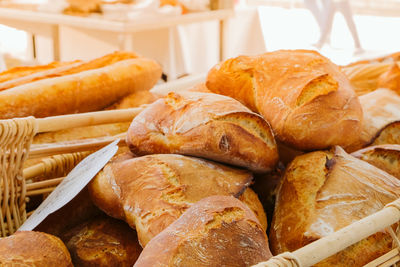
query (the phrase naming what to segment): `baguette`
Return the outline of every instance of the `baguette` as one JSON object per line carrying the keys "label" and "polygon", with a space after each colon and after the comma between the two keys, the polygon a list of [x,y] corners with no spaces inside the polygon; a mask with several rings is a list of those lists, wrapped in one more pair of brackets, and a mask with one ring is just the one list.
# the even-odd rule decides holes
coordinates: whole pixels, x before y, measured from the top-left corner
{"label": "baguette", "polygon": [[135,91],[146,90],[150,89],[157,81],[162,73],[159,65],[155,61],[143,58],[136,58],[120,61],[105,67],[85,71],[60,77],[45,79],[15,87],[0,92],[0,119],[29,116],[44,117],[72,113],[93,111],[102,109]]}
{"label": "baguette", "polygon": [[136,232],[123,222],[103,215],[91,219],[73,228],[62,234],[62,239],[70,252],[73,263],[75,267],[87,267],[91,266],[102,267],[131,267],[136,261],[142,249],[137,239]]}
{"label": "baguette", "polygon": [[[389,174],[361,160],[354,158],[343,151],[339,146],[332,151],[318,151],[299,156],[287,168],[277,196],[275,210],[271,227],[270,238],[271,249],[274,255],[287,251],[293,251],[380,210],[387,204],[400,197],[400,181]],[[382,231],[371,236],[322,261],[314,266],[361,266],[383,255],[391,250],[392,239],[388,233]]]}
{"label": "baguette", "polygon": [[200,157],[247,168],[255,172],[266,172],[272,169],[277,162],[278,156],[276,144],[271,130],[268,123],[260,116],[252,112],[237,101],[231,98],[209,93],[184,92],[180,93],[169,93],[165,99],[160,99],[150,105],[133,120],[127,134],[127,143],[132,152],[138,156],[157,153],[174,153]]}
{"label": "baguette", "polygon": [[74,61],[72,62],[53,62],[46,65],[30,66],[20,66],[9,69],[0,73],[0,84],[5,82],[23,77],[38,73],[45,71],[51,70],[56,68],[63,67],[71,65],[78,63],[80,63],[80,61]]}
{"label": "baguette", "polygon": [[399,179],[400,179],[400,145],[380,145],[368,147],[358,151],[352,153],[351,155],[362,160],[367,162],[372,165],[380,169],[381,169]]}
{"label": "baguette", "polygon": [[212,196],[201,200],[190,208],[177,220],[153,239],[149,243],[144,249],[134,267],[187,266],[196,266],[200,267],[211,266],[251,266],[260,262],[268,259],[272,256],[269,250],[267,238],[257,219],[251,211],[244,204],[232,197],[222,196]]}
{"label": "baguette", "polygon": [[70,255],[67,249],[61,240],[54,236],[40,232],[26,231],[20,231],[22,232],[17,232],[11,236],[0,239],[0,266],[29,266],[52,267],[56,266],[59,267],[73,267]]}
{"label": "baguette", "polygon": [[[18,69],[11,72],[14,74],[13,78],[4,81],[0,83],[0,91],[8,89],[17,86],[36,81],[48,78],[60,77],[62,76],[74,74],[88,70],[97,69],[124,60],[137,58],[139,56],[137,54],[129,52],[120,52],[118,51],[93,60],[87,62],[77,61],[62,63],[55,62],[45,66],[29,67],[19,67],[23,70]],[[32,68],[32,71],[23,71],[24,68]],[[0,74],[0,82],[1,80],[2,73]],[[5,75],[6,79],[9,76]]]}
{"label": "baguette", "polygon": [[377,84],[379,89],[380,88],[386,88],[394,91],[398,94],[400,95],[400,68],[398,64],[399,63],[394,63],[387,72],[383,73],[379,78]]}
{"label": "baguette", "polygon": [[[234,169],[215,163],[199,159],[179,155],[169,154],[148,155],[143,157],[133,158],[126,154],[118,157],[113,161],[107,164],[99,174],[90,182],[88,187],[92,199],[96,205],[110,216],[119,219],[125,220],[132,228],[136,228],[140,244],[144,246],[156,235],[178,218],[188,208],[194,203],[205,197],[213,195],[229,195],[239,197],[246,189],[252,180],[252,176],[248,171]],[[259,202],[258,198],[252,192],[243,197],[248,198],[247,202]],[[255,211],[262,217],[261,221],[267,223],[263,209]],[[255,208],[262,207],[261,204],[254,204]]]}
{"label": "baguette", "polygon": [[278,140],[287,145],[299,150],[309,150],[324,149],[335,145],[348,146],[357,140],[362,121],[362,111],[359,101],[348,80],[335,64],[315,51],[299,50],[283,50],[252,57],[242,56],[228,60],[216,66],[209,72],[206,84],[209,90],[215,93],[231,96],[262,115],[270,124]]}

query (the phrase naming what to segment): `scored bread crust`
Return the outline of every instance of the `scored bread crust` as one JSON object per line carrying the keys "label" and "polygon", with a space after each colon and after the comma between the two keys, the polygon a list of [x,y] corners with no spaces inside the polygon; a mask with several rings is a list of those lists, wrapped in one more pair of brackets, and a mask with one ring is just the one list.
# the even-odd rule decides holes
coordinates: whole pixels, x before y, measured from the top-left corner
{"label": "scored bread crust", "polygon": [[[294,251],[320,238],[328,235],[383,208],[387,204],[400,197],[400,181],[389,174],[363,161],[346,154],[339,146],[333,152],[319,151],[310,153],[297,157],[287,168],[278,192],[273,219],[271,226],[270,238],[271,250],[275,255],[286,251]],[[383,232],[379,232],[357,243],[317,264],[316,266],[362,266],[367,263],[390,251],[392,241],[390,235]]]}
{"label": "scored bread crust", "polygon": [[304,150],[324,149],[336,145],[347,146],[357,140],[362,121],[362,110],[357,97],[345,75],[341,73],[338,67],[326,58],[314,51],[302,50],[281,50],[252,57],[242,56],[228,60],[211,69],[207,78],[207,88],[216,93],[230,96],[240,101],[254,111],[259,112],[271,125],[278,140],[297,149]]}
{"label": "scored bread crust", "polygon": [[150,242],[144,249],[134,267],[161,266],[250,266],[267,260],[272,256],[269,250],[267,238],[257,219],[248,207],[233,197],[221,196],[211,196],[198,202],[185,212],[182,216],[154,238]]}
{"label": "scored bread crust", "polygon": [[104,67],[123,60],[136,58],[139,56],[134,53],[128,52],[115,52],[87,62],[84,62],[79,60],[71,62],[54,62],[48,65],[32,67],[23,67],[15,68],[15,70],[11,70],[4,73],[5,74],[0,73],[0,81],[3,80],[0,84],[0,91],[8,89],[17,86],[36,81],[48,78],[60,77],[63,76],[77,73],[88,70]]}
{"label": "scored bread crust", "polygon": [[[228,195],[239,197],[246,189],[252,180],[252,176],[249,172],[228,167],[208,161],[180,155],[166,154],[150,155],[131,159],[128,154],[123,154],[107,164],[104,168],[91,182],[88,187],[92,199],[97,206],[112,217],[125,220],[131,227],[136,228],[140,242],[144,246],[156,235],[178,218],[188,208],[194,203],[205,197],[213,195]],[[257,197],[250,192],[243,198],[248,202],[257,202],[254,206],[262,221],[266,223],[265,215]]]}
{"label": "scored bread crust", "polygon": [[400,179],[400,145],[386,144],[388,145],[380,145],[368,147],[357,151],[350,154],[355,157],[365,161],[374,166],[381,169],[399,179]]}
{"label": "scored bread crust", "polygon": [[200,157],[247,168],[256,172],[266,172],[272,169],[278,160],[277,147],[271,130],[268,123],[260,116],[252,112],[239,102],[229,97],[208,93],[189,92],[191,93],[170,93],[165,99],[160,99],[150,105],[133,120],[127,134],[127,143],[132,152],[137,155],[142,155],[160,153],[174,153]]}
{"label": "scored bread crust", "polygon": [[394,143],[400,144],[400,96],[391,90],[382,88],[361,96],[359,97],[364,113],[364,121],[360,135],[359,140],[345,150],[352,152],[358,150],[371,144],[376,145]]}
{"label": "scored bread crust", "polygon": [[148,90],[157,82],[161,75],[161,68],[155,61],[143,58],[135,58],[133,59],[123,60],[107,66],[60,77],[45,79],[25,84],[6,90],[0,92],[0,118],[5,119],[9,118],[30,116],[41,117],[73,113],[94,111],[102,109],[110,105],[120,99],[136,91],[144,90]]}
{"label": "scored bread crust", "polygon": [[69,253],[63,242],[57,237],[45,233],[30,231],[19,231],[10,236],[0,239],[0,266],[24,266],[51,267],[55,266],[62,267],[73,267]]}

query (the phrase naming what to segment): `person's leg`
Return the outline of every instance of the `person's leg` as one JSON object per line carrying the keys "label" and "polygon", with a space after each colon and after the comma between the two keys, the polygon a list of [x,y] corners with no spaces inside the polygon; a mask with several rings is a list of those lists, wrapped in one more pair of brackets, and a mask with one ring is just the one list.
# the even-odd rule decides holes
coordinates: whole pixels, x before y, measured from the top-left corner
{"label": "person's leg", "polygon": [[338,3],[338,8],[341,12],[343,15],[345,19],[352,36],[355,44],[355,48],[357,49],[361,49],[361,45],[358,34],[356,26],[354,22],[353,16],[350,5],[348,1],[349,0],[343,0]]}
{"label": "person's leg", "polygon": [[336,8],[335,4],[333,0],[323,0],[323,10],[322,14],[323,22],[321,35],[317,45],[318,47],[322,47],[327,41],[332,29],[333,21]]}
{"label": "person's leg", "polygon": [[306,8],[310,10],[310,11],[316,20],[319,26],[321,31],[322,31],[322,20],[323,22],[322,18],[321,9],[318,4],[318,0],[304,0],[304,4]]}

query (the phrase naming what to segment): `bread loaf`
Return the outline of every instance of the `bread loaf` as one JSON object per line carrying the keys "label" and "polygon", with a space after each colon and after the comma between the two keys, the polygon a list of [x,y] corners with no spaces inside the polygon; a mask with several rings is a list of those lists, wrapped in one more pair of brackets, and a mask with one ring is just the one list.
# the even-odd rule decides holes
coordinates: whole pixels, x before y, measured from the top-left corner
{"label": "bread loaf", "polygon": [[120,61],[115,63],[101,68],[83,71],[78,73],[53,78],[45,79],[29,83],[6,90],[0,92],[0,119],[29,116],[42,117],[72,113],[93,111],[102,109],[110,105],[120,99],[136,91],[147,90],[151,88],[157,81],[160,77],[161,73],[160,67],[155,61],[143,58],[137,58]]}
{"label": "bread loaf", "polygon": [[232,197],[222,196],[211,196],[198,202],[186,211],[182,216],[154,238],[149,243],[144,249],[134,267],[186,266],[228,266],[232,267],[239,266],[251,266],[260,262],[268,259],[272,256],[269,250],[267,238],[257,219],[251,211],[244,204]]}
{"label": "bread loaf", "polygon": [[28,66],[20,66],[12,68],[9,69],[0,73],[0,84],[12,80],[27,76],[45,71],[52,70],[56,68],[68,66],[72,64],[75,64],[81,62],[79,61],[75,61],[73,62],[53,62],[46,65]]}
{"label": "bread loaf", "polygon": [[91,266],[104,267],[131,267],[136,261],[142,249],[137,239],[136,232],[123,222],[104,215],[96,218],[93,218],[69,230],[61,236],[71,254],[72,260],[75,267],[87,267]]}
{"label": "bread loaf", "polygon": [[215,93],[231,96],[262,115],[270,124],[278,140],[287,145],[299,150],[307,150],[324,149],[335,145],[348,146],[357,140],[362,121],[362,111],[358,99],[345,76],[336,65],[315,51],[299,50],[281,50],[252,57],[242,56],[228,60],[216,66],[209,72],[206,83],[209,90]]}
{"label": "bread loaf", "polygon": [[20,231],[22,232],[17,232],[11,236],[0,239],[0,266],[26,266],[55,267],[53,266],[62,267],[73,267],[70,255],[67,249],[61,240],[54,236],[40,232],[26,231]]}
{"label": "bread loaf", "polygon": [[353,156],[367,162],[372,165],[394,176],[400,180],[400,145],[379,145],[377,146],[372,146],[355,152],[351,154]]}
{"label": "bread loaf", "polygon": [[[132,158],[128,154],[122,155],[106,165],[103,169],[89,184],[89,191],[94,202],[98,207],[112,217],[125,220],[131,227],[136,228],[140,244],[144,246],[156,235],[178,218],[188,208],[194,203],[205,197],[215,195],[225,195],[239,197],[251,182],[252,176],[249,172],[228,167],[208,161],[174,154],[161,154]],[[266,222],[265,214],[262,209],[255,212],[262,217],[261,221]],[[257,197],[253,195],[253,200],[248,202],[259,202]],[[260,203],[255,207],[262,207]],[[252,197],[250,192],[248,196]]]}
{"label": "bread loaf", "polygon": [[[15,70],[6,71],[6,75],[0,74],[0,91],[32,82],[44,79],[64,76],[74,74],[85,71],[96,69],[110,65],[123,60],[132,59],[139,57],[135,53],[127,52],[120,52],[118,51],[87,62],[84,62],[78,60],[71,62],[55,62],[45,66],[23,67],[15,68]],[[1,81],[1,77],[6,78]]]}
{"label": "bread loaf", "polygon": [[165,99],[160,99],[150,105],[133,120],[127,134],[127,144],[133,153],[140,156],[148,154],[163,153],[174,153],[200,157],[247,168],[256,172],[266,172],[272,169],[278,160],[278,155],[275,141],[268,123],[260,116],[252,112],[237,101],[231,98],[209,93],[183,92],[181,93],[169,93]]}
{"label": "bread loaf", "polygon": [[386,88],[394,91],[398,94],[400,95],[400,69],[399,64],[395,62],[392,65],[388,71],[384,73],[379,77],[378,82],[377,84],[378,88]]}
{"label": "bread loaf", "polygon": [[371,144],[375,145],[386,144],[400,144],[400,96],[393,91],[388,89],[379,89],[360,97],[360,102],[363,108],[364,116],[364,123],[360,134],[359,141],[355,143],[350,147],[349,146],[348,151],[354,151]]}
{"label": "bread loaf", "polygon": [[[278,193],[270,235],[271,250],[275,254],[298,249],[320,238],[328,235],[352,223],[380,210],[387,204],[400,197],[400,181],[389,174],[363,161],[346,154],[339,146],[333,152],[319,151],[299,156],[288,166]],[[391,250],[392,239],[388,233],[379,232],[318,263],[316,266],[362,266]]]}

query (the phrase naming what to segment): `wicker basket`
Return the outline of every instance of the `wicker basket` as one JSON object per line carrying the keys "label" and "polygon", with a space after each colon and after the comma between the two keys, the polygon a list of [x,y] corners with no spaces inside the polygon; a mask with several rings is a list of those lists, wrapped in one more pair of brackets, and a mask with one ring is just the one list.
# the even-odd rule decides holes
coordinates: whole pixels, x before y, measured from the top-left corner
{"label": "wicker basket", "polygon": [[[15,232],[27,218],[28,214],[26,209],[29,197],[39,195],[48,195],[70,170],[92,151],[100,148],[116,139],[124,139],[124,135],[84,140],[65,144],[32,145],[32,140],[36,134],[56,131],[78,127],[131,121],[144,107],[130,109],[105,111],[59,116],[37,119],[33,117],[21,118],[6,120],[0,120],[0,202],[1,206],[0,213],[0,236],[8,236]],[[156,94],[163,95],[171,91],[179,91],[193,86],[205,80],[205,74],[186,77],[176,81],[154,87],[151,91]],[[44,158],[40,163],[23,170],[24,162],[29,158]],[[46,177],[45,181],[33,182],[37,176]]]}

